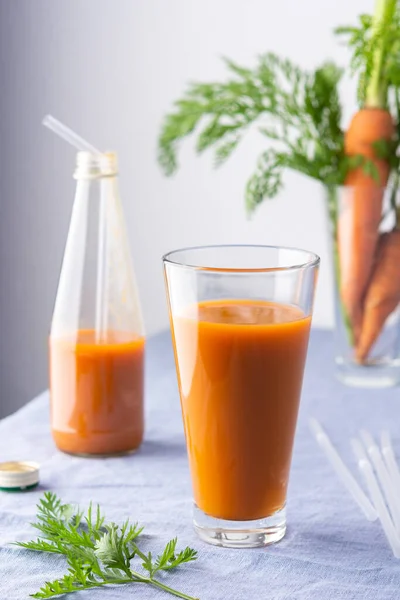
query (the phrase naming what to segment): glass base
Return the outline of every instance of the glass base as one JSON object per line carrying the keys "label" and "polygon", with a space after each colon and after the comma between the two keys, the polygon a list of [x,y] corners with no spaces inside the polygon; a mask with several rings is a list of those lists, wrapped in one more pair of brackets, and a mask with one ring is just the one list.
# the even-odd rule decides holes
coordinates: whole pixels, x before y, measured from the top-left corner
{"label": "glass base", "polygon": [[67,455],[82,458],[94,459],[115,458],[131,455],[137,452],[139,448],[132,449],[115,452],[105,453],[96,453],[74,452],[68,451],[61,448],[57,448],[62,452]]}
{"label": "glass base", "polygon": [[271,516],[256,520],[248,521],[232,521],[214,518],[207,515],[194,504],[193,521],[195,530],[200,539],[212,545],[230,548],[248,548],[261,547],[278,542],[284,537],[286,530],[286,511],[285,507],[275,513]]}
{"label": "glass base", "polygon": [[358,387],[375,389],[379,389],[397,386],[400,384],[400,368],[398,364],[388,365],[382,364],[358,365],[354,362],[346,361],[340,357],[336,358],[337,372],[337,376],[340,381],[345,384],[352,387]]}

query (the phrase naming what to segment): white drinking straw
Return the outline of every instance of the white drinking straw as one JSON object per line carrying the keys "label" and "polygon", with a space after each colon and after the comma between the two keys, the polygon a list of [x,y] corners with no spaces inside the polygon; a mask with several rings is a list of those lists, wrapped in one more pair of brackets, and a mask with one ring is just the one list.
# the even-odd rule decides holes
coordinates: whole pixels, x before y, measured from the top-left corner
{"label": "white drinking straw", "polygon": [[[96,300],[95,329],[96,341],[103,341],[103,336],[107,323],[107,308],[104,299],[105,295],[106,271],[106,245],[107,241],[106,236],[106,198],[103,192],[101,196],[99,210],[99,238],[97,258],[97,277]],[[60,137],[80,151],[88,152],[97,155],[102,153],[74,131],[54,117],[48,114],[43,118],[42,123]]]}
{"label": "white drinking straw", "polygon": [[365,479],[368,490],[376,510],[383,529],[387,539],[395,557],[400,559],[400,542],[386,506],[378,484],[371,464],[368,459],[367,455],[360,441],[353,438],[351,442],[354,454],[357,459],[360,471]]}
{"label": "white drinking straw", "polygon": [[381,434],[381,444],[382,452],[387,468],[392,479],[392,481],[396,491],[396,498],[400,499],[400,474],[398,466],[392,444],[390,435],[388,431],[383,431]]}
{"label": "white drinking straw", "polygon": [[371,434],[365,430],[361,430],[360,435],[366,449],[377,474],[379,482],[386,498],[394,524],[398,532],[400,532],[400,499],[397,495],[393,479],[389,473],[388,469],[382,457],[380,450]]}
{"label": "white drinking straw", "polygon": [[107,298],[108,290],[107,245],[108,247],[107,222],[107,196],[105,192],[104,186],[100,186],[99,218],[98,260],[97,267],[96,311],[95,336],[97,343],[105,341],[104,336],[108,326],[108,318],[107,304],[104,300]]}
{"label": "white drinking straw", "polygon": [[59,136],[76,148],[81,151],[86,151],[95,154],[100,154],[100,151],[75,132],[58,120],[51,115],[47,114],[42,120],[42,124],[47,127]]}
{"label": "white drinking straw", "polygon": [[378,517],[377,512],[351,473],[345,465],[330,440],[328,436],[318,421],[313,417],[309,422],[311,430],[315,436],[316,440],[324,452],[333,467],[339,478],[369,521],[374,521]]}

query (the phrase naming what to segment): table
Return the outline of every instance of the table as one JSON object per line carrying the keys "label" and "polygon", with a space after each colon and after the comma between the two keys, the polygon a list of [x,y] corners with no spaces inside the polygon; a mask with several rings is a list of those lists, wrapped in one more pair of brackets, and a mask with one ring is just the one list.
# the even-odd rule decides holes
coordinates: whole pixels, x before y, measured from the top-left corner
{"label": "table", "polygon": [[[342,455],[355,471],[348,439],[362,426],[377,434],[382,427],[390,428],[399,453],[400,389],[376,391],[347,388],[335,379],[332,358],[332,335],[328,332],[315,330],[312,334],[293,460],[288,506],[288,532],[283,541],[273,547],[253,550],[229,550],[208,546],[196,538],[191,526],[191,492],[170,337],[166,332],[148,340],[146,376],[147,425],[145,442],[138,453],[129,457],[109,459],[81,459],[61,454],[55,449],[49,433],[48,392],[44,393],[15,414],[0,422],[0,459],[31,459],[41,463],[41,489],[18,494],[0,493],[0,599],[5,600],[23,600],[44,582],[64,574],[64,560],[61,556],[33,553],[9,545],[12,541],[31,539],[35,535],[28,523],[34,518],[36,501],[44,490],[52,489],[65,501],[87,505],[91,500],[101,504],[109,520],[119,522],[128,517],[144,524],[151,549],[161,549],[168,539],[178,536],[180,546],[189,545],[199,550],[199,560],[168,577],[171,585],[202,600],[250,600],[254,599],[289,600],[397,600],[400,596],[400,562],[394,559],[378,523],[369,523],[339,483],[308,429],[307,417],[314,415],[324,424]],[[173,598],[156,590],[135,585],[81,592],[75,596],[77,600],[152,599]]]}

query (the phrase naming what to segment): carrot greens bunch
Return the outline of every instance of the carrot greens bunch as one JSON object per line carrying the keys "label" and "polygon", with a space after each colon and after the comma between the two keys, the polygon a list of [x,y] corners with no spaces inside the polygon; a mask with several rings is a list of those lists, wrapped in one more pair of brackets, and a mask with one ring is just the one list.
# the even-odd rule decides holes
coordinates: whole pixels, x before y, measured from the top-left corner
{"label": "carrot greens bunch", "polygon": [[283,184],[284,169],[292,169],[328,185],[339,184],[344,178],[347,166],[344,154],[344,140],[341,128],[341,109],[338,90],[338,85],[343,71],[329,61],[313,71],[304,71],[287,59],[283,60],[271,52],[260,57],[254,69],[244,68],[229,60],[225,60],[230,76],[224,83],[194,83],[189,85],[183,97],[175,102],[174,109],[165,118],[159,139],[159,162],[168,176],[178,168],[177,155],[181,140],[193,133],[197,133],[196,149],[199,154],[210,148],[214,149],[214,162],[217,167],[227,160],[252,125],[256,126],[261,135],[268,140],[268,146],[258,159],[255,171],[248,180],[245,192],[246,206],[250,212],[266,198],[271,198],[277,195]]}
{"label": "carrot greens bunch", "polygon": [[[294,170],[320,182],[327,188],[328,208],[333,227],[336,273],[339,284],[343,317],[357,360],[364,362],[383,328],[387,318],[400,301],[400,276],[394,277],[396,260],[400,265],[400,243],[393,243],[400,229],[399,214],[396,204],[400,179],[400,13],[398,0],[377,0],[374,15],[361,15],[356,25],[337,28],[336,32],[349,46],[351,53],[349,72],[358,77],[358,98],[360,106],[346,131],[342,127],[342,111],[338,87],[344,70],[327,61],[315,70],[304,70],[290,61],[271,53],[260,56],[254,68],[246,68],[226,59],[229,76],[224,82],[192,83],[165,118],[159,138],[159,162],[168,176],[178,168],[177,155],[181,140],[193,134],[197,138],[196,149],[199,154],[212,147],[216,167],[228,159],[251,126],[255,126],[266,141],[266,147],[259,158],[254,172],[247,181],[245,198],[248,211],[253,211],[264,199],[276,196],[283,186],[285,169]],[[389,234],[390,243],[379,234],[382,220],[384,190],[391,184],[391,210],[396,216],[396,227]],[[337,198],[337,186],[345,186],[352,190],[351,209],[342,211]],[[396,288],[381,281],[386,270],[385,280],[399,282]]]}

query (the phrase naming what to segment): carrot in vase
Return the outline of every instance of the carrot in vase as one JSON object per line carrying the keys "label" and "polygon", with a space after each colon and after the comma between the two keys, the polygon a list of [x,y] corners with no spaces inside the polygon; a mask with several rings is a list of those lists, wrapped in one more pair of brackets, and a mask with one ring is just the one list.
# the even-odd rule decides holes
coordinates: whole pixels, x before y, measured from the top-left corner
{"label": "carrot in vase", "polygon": [[345,135],[345,154],[350,160],[357,158],[360,165],[348,171],[344,184],[348,189],[340,209],[337,227],[340,271],[340,293],[344,307],[352,327],[353,341],[356,347],[360,336],[363,319],[363,302],[373,266],[379,235],[379,227],[382,215],[382,206],[384,190],[390,174],[390,159],[377,154],[377,145],[384,143],[390,147],[395,131],[395,124],[387,105],[388,83],[385,79],[385,61],[389,51],[389,41],[385,34],[385,25],[393,19],[396,9],[397,0],[378,0],[372,24],[372,35],[376,39],[371,73],[366,88],[364,106],[355,114]]}
{"label": "carrot in vase", "polygon": [[372,347],[377,340],[385,324],[387,318],[396,308],[400,301],[400,222],[395,229],[380,236],[376,262],[366,296],[364,304],[364,315],[361,333],[356,350],[356,358],[361,364],[365,361]]}

